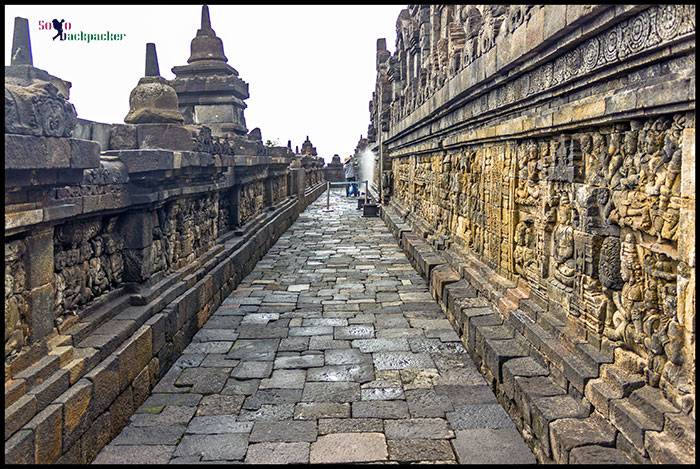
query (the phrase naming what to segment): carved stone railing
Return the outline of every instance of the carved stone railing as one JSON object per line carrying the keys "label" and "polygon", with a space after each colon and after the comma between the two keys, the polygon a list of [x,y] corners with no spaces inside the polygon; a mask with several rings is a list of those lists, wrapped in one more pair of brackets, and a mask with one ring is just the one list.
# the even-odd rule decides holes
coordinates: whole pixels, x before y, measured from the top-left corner
{"label": "carved stone railing", "polygon": [[[573,372],[561,353],[541,353],[551,373],[564,369],[558,381],[577,402],[593,406],[593,413],[613,425],[616,447],[633,460],[659,462],[688,461],[688,426],[695,416],[695,196],[694,175],[695,93],[695,11],[693,6],[569,6],[432,6],[414,6],[403,12],[397,24],[401,29],[397,52],[380,63],[370,126],[381,133],[386,170],[391,170],[391,206],[436,250],[449,249],[451,266],[492,301],[506,321],[526,315],[542,330],[556,323],[556,339],[575,359],[583,359],[585,346],[596,350],[597,359]],[[434,50],[439,64],[442,44],[424,44],[423,37],[447,25],[448,46],[459,42],[458,28],[450,22],[463,26],[467,38],[460,52],[455,49],[445,81],[416,99],[421,75],[407,78],[406,61]],[[548,432],[539,430],[531,444],[542,462],[561,455],[550,452]],[[653,411],[629,392],[641,385],[661,401]],[[624,393],[618,394],[610,380],[617,368],[629,378]],[[380,103],[387,86],[394,90],[389,103]],[[484,268],[494,280],[482,284]],[[494,371],[495,386],[501,386],[499,369]]]}

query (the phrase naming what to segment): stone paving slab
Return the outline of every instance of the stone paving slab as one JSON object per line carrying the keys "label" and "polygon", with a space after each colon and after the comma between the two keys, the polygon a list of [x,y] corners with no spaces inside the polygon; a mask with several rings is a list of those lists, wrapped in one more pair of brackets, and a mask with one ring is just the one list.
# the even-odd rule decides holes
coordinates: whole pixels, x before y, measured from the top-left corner
{"label": "stone paving slab", "polygon": [[196,334],[176,363],[167,371],[121,433],[100,452],[95,462],[155,464],[230,463],[278,464],[303,463],[532,463],[535,459],[454,333],[441,309],[431,298],[428,285],[415,271],[380,218],[362,218],[355,201],[333,191],[331,198],[332,212],[323,212],[325,199],[309,206]]}

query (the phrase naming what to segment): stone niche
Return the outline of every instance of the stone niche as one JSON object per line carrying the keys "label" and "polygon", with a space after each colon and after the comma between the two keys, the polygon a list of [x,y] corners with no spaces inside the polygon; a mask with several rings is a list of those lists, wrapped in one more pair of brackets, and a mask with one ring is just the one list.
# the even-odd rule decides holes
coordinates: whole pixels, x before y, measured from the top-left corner
{"label": "stone niche", "polygon": [[[601,379],[612,390],[614,370],[621,369],[649,394],[664,402],[666,419],[675,412],[695,418],[695,160],[695,7],[676,5],[633,7],[625,6],[413,5],[398,16],[396,50],[387,54],[384,44],[377,43],[377,83],[369,109],[373,141],[381,138],[391,207],[437,250],[447,249],[454,268],[475,284],[489,277],[480,293],[492,299],[505,320],[526,310],[538,327],[554,329],[564,348],[585,361],[584,348],[595,351],[598,361],[588,376],[567,388],[570,394],[605,417],[627,439],[615,445],[637,461],[672,462],[686,459],[659,442],[665,438],[684,448],[688,440],[678,428],[663,425],[664,414],[643,429],[660,433],[640,443],[628,422],[634,412],[648,416],[638,398],[627,400],[628,392],[613,396],[626,406],[611,416],[596,394],[585,383]],[[566,384],[567,366],[552,352],[549,369],[564,369],[560,381]],[[542,462],[553,456],[544,441]],[[472,263],[482,269],[479,275],[469,274]],[[674,55],[665,54],[673,43]],[[563,43],[567,50],[555,51]]]}

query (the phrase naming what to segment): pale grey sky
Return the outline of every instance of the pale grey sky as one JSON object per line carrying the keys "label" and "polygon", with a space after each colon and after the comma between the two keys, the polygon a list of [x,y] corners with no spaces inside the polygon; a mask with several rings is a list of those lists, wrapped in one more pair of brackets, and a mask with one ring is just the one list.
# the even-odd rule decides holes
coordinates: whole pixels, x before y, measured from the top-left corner
{"label": "pale grey sky", "polygon": [[[374,89],[376,38],[385,37],[391,50],[395,42],[395,23],[402,6],[338,5],[210,5],[212,27],[223,41],[228,63],[238,70],[242,79],[249,83],[250,97],[247,101],[246,119],[248,128],[260,127],[264,140],[277,139],[282,146],[291,138],[293,147],[301,144],[307,133],[320,154],[329,160],[334,153],[346,156],[352,152],[361,134],[365,135],[369,121],[368,102]],[[188,63],[190,42],[200,25],[201,5],[98,5],[33,5],[29,6],[5,5],[5,64],[9,66],[14,17],[21,16],[29,19],[34,65],[72,83],[71,98],[80,118],[109,123],[120,123],[127,113],[129,93],[144,72],[145,43],[156,42],[161,75],[168,79],[174,78],[170,68]],[[49,22],[54,18],[71,21],[71,31],[126,33],[123,41],[104,42],[51,41],[54,30],[39,30],[39,21]]]}

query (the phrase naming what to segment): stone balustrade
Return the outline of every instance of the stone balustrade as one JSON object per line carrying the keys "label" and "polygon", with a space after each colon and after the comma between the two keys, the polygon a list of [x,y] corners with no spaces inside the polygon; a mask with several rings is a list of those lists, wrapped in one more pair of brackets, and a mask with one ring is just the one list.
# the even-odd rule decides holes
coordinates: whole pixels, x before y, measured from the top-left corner
{"label": "stone balustrade", "polygon": [[[287,147],[265,147],[255,133],[246,134],[241,111],[232,134],[199,122],[185,123],[180,117],[175,90],[159,74],[154,44],[147,45],[146,73],[132,93],[126,124],[107,124],[78,119],[68,96],[70,84],[32,66],[31,55],[14,54],[22,62],[6,66],[5,95],[5,463],[87,463],[120,430],[205,321],[305,207],[325,189],[321,159],[295,157]],[[30,49],[28,25],[19,18],[14,49]]]}

